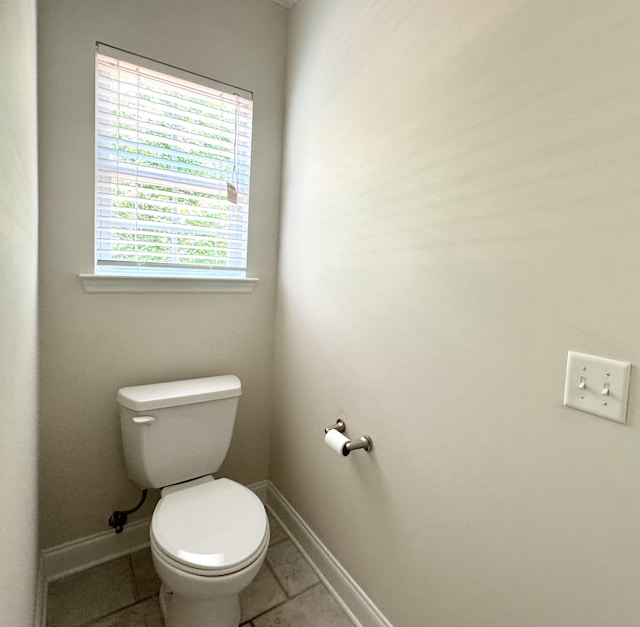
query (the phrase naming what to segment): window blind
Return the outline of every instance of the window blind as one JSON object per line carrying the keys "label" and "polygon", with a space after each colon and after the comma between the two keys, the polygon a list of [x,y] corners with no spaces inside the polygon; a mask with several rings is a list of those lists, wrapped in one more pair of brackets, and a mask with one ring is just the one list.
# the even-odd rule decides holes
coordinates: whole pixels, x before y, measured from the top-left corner
{"label": "window blind", "polygon": [[245,276],[247,253],[252,117],[251,94],[189,73],[128,54],[99,44],[96,64],[96,272],[114,273]]}

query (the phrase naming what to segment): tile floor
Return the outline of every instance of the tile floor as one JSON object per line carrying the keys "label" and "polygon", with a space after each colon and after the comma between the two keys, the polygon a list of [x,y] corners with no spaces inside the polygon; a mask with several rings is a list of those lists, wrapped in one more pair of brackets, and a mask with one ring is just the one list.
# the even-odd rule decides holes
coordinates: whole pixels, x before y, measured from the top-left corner
{"label": "tile floor", "polygon": [[[164,627],[158,601],[159,581],[153,567],[149,549],[145,549],[48,584],[46,627]],[[255,580],[241,595],[242,614],[241,623],[244,627],[352,627],[352,623],[324,586],[276,520],[270,514],[271,536],[270,546],[264,565]]]}

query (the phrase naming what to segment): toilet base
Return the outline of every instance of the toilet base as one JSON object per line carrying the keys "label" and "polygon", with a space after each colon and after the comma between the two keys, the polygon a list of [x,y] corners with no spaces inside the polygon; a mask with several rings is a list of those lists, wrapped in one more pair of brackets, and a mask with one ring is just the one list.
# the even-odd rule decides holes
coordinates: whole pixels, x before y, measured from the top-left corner
{"label": "toilet base", "polygon": [[238,627],[241,616],[241,608],[238,594],[210,599],[196,599],[183,597],[168,590],[166,586],[162,583],[159,598],[159,602],[166,627]]}
{"label": "toilet base", "polygon": [[168,590],[164,584],[161,584],[159,595],[159,603],[162,615],[166,624],[167,609],[172,599],[173,593]]}

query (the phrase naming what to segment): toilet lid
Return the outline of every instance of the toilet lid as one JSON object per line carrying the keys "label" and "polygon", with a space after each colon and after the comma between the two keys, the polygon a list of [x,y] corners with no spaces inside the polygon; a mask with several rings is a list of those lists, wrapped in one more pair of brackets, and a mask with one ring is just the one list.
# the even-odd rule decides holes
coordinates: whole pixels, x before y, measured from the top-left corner
{"label": "toilet lid", "polygon": [[151,532],[159,549],[170,558],[188,567],[221,575],[237,571],[252,563],[263,547],[268,528],[266,513],[262,502],[252,491],[237,483],[227,479],[218,479],[173,492],[161,498],[152,517]]}

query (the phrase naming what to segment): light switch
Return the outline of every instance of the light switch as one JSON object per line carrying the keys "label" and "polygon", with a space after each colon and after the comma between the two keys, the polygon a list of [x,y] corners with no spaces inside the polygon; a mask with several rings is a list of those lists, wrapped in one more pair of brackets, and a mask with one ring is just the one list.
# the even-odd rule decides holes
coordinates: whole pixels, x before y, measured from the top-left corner
{"label": "light switch", "polygon": [[627,404],[631,367],[630,363],[570,351],[568,355],[564,399],[564,405],[611,420],[622,423],[626,423]]}

